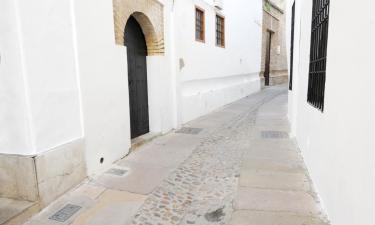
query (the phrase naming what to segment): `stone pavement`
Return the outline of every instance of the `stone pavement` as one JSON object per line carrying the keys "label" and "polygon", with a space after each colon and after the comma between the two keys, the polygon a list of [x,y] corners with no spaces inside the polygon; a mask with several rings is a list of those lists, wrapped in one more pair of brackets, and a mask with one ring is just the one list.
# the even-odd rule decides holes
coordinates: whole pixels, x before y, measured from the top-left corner
{"label": "stone pavement", "polygon": [[[25,224],[29,225],[65,224],[80,225],[182,225],[188,224],[209,225],[213,224],[224,225],[328,225],[314,192],[302,159],[294,142],[289,136],[289,125],[286,117],[287,107],[287,92],[284,86],[266,88],[260,92],[238,101],[212,113],[186,124],[184,129],[159,137],[140,147],[127,157],[114,164],[107,172],[91,178],[58,200]],[[69,203],[70,208],[54,216],[53,215]],[[69,210],[73,215],[69,216]]]}

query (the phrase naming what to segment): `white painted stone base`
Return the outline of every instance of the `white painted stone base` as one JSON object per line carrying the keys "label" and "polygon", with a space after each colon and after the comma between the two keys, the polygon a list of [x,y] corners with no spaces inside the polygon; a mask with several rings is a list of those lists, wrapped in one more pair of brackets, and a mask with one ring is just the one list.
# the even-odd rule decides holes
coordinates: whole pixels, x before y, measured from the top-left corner
{"label": "white painted stone base", "polygon": [[215,110],[220,107],[240,99],[260,90],[260,80],[257,74],[247,74],[243,75],[239,75],[205,80],[190,81],[183,83],[182,102],[182,123],[185,123]]}
{"label": "white painted stone base", "polygon": [[84,150],[84,140],[80,139],[58,147],[52,150],[35,157],[35,161],[40,201],[42,206],[45,206],[72,188],[78,185],[78,184],[87,177]]}
{"label": "white painted stone base", "polygon": [[39,202],[42,208],[60,196],[73,187],[77,185],[86,178],[86,167],[84,153],[84,140],[80,139],[70,143],[62,145],[42,154],[34,156],[25,156],[1,154],[0,157],[0,197]]}
{"label": "white painted stone base", "polygon": [[34,158],[31,156],[24,156],[4,154],[0,154],[0,197],[30,201],[38,201],[38,189],[37,185]]}

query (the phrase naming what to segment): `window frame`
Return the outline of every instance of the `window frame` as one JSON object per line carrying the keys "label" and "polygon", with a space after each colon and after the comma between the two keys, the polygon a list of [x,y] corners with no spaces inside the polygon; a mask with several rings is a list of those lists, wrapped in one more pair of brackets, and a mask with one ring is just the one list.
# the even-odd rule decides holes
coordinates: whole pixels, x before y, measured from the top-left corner
{"label": "window frame", "polygon": [[[222,15],[218,13],[216,13],[215,18],[215,45],[218,47],[225,48],[226,46],[226,33],[225,20],[225,16]],[[222,41],[219,45],[218,40],[218,19],[219,17],[222,21],[221,28],[222,37],[221,39]]]}
{"label": "window frame", "polygon": [[[199,42],[205,43],[206,39],[205,38],[206,34],[205,24],[206,26],[205,17],[205,10],[202,8],[198,6],[195,6],[195,39],[198,43]],[[201,35],[202,37],[202,39],[198,38],[197,35],[198,21],[197,13],[200,12],[202,16],[200,25],[201,25],[200,37]]]}

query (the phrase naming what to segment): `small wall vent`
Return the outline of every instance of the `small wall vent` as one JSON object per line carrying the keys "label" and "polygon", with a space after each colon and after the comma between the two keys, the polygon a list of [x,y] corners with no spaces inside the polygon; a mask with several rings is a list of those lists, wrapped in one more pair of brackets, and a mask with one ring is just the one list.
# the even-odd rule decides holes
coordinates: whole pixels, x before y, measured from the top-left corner
{"label": "small wall vent", "polygon": [[215,8],[216,8],[220,10],[224,9],[223,8],[223,0],[215,0],[213,1]]}

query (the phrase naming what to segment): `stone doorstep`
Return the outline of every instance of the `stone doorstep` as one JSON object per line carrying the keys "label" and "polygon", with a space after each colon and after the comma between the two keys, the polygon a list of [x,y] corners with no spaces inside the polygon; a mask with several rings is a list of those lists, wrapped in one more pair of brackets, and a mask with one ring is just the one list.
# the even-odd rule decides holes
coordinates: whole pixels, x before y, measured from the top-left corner
{"label": "stone doorstep", "polygon": [[130,152],[136,151],[139,147],[148,143],[160,136],[163,134],[161,133],[155,133],[149,132],[151,133],[148,133],[138,137],[131,140],[131,145]]}
{"label": "stone doorstep", "polygon": [[18,225],[22,224],[36,214],[41,210],[40,205],[38,202],[32,202],[17,200],[10,199],[4,198],[0,198],[0,224],[3,225]]}

